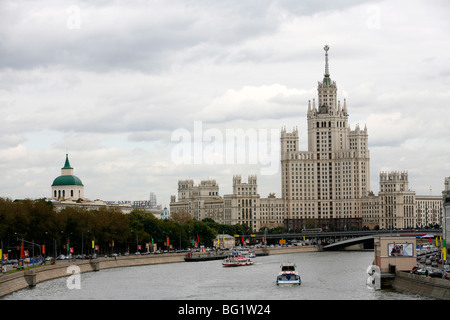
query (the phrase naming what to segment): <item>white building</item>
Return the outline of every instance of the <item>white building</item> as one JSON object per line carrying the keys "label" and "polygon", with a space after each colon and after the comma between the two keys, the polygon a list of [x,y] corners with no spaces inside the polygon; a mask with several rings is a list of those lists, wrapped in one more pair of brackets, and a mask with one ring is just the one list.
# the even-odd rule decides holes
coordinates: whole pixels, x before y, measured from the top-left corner
{"label": "white building", "polygon": [[284,127],[281,132],[281,157],[282,197],[285,202],[285,216],[290,223],[289,227],[299,227],[304,224],[306,220],[315,219],[322,227],[337,226],[362,216],[361,207],[361,198],[368,194],[370,185],[370,159],[368,147],[368,135],[367,128],[361,129],[358,125],[351,131],[348,121],[348,113],[347,104],[345,99],[342,107],[337,95],[337,87],[336,82],[331,80],[329,71],[328,58],[329,47],[325,45],[325,72],[323,80],[318,82],[318,107],[315,101],[308,103],[307,119],[308,135],[308,151],[299,151],[299,144],[298,131],[295,127],[292,132],[287,132]]}
{"label": "white building", "polygon": [[51,188],[52,193],[51,198],[55,200],[75,199],[76,200],[80,199],[84,199],[84,186],[81,180],[76,176],[72,174],[74,170],[70,165],[68,157],[68,154],[66,154],[66,158],[64,166],[61,170],[61,175],[54,179]]}
{"label": "white building", "polygon": [[73,207],[91,210],[97,210],[100,208],[115,208],[120,210],[124,213],[129,213],[133,210],[131,204],[112,204],[99,199],[92,201],[85,198],[84,191],[84,186],[80,178],[72,174],[74,170],[69,163],[68,155],[66,153],[66,158],[64,166],[61,170],[61,175],[55,178],[51,186],[51,199],[56,210],[61,210],[68,207]]}

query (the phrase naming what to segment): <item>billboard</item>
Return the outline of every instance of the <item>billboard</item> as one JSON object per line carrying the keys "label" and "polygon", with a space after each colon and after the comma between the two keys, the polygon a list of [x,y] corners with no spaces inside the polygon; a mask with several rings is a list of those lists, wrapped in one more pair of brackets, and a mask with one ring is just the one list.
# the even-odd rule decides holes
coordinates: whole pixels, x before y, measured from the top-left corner
{"label": "billboard", "polygon": [[413,257],[413,244],[411,243],[388,243],[388,256],[391,257]]}

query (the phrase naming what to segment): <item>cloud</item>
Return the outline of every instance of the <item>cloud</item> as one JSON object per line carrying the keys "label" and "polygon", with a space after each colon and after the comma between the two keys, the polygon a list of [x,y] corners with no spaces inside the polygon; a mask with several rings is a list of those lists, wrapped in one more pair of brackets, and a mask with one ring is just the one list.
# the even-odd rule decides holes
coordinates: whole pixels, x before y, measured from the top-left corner
{"label": "cloud", "polygon": [[[222,1],[197,0],[183,1],[48,1],[2,1],[0,8],[0,153],[0,176],[5,177],[0,185],[0,196],[34,197],[48,194],[52,179],[58,175],[67,151],[73,159],[73,165],[86,187],[86,195],[92,198],[140,200],[153,190],[164,203],[175,193],[178,179],[188,177],[198,180],[215,177],[224,193],[229,193],[232,175],[258,172],[259,168],[249,165],[174,165],[170,158],[172,132],[181,128],[191,131],[195,121],[203,121],[205,129],[213,128],[223,132],[228,128],[256,129],[298,126],[302,151],[307,149],[306,113],[308,100],[317,98],[316,86],[324,71],[323,45],[329,45],[331,79],[338,81],[338,100],[347,99],[350,125],[368,125],[372,183],[377,188],[378,172],[383,168],[410,171],[410,188],[418,190],[428,184],[438,191],[448,170],[447,143],[449,110],[446,106],[450,93],[447,83],[450,67],[446,54],[450,48],[447,35],[450,30],[447,14],[449,5],[445,0],[425,4],[419,1],[337,1],[333,2],[284,0]],[[260,193],[279,192],[281,177],[258,176]]]}
{"label": "cloud", "polygon": [[[238,90],[228,90],[221,96],[215,99],[198,114],[199,119],[210,122],[226,122],[238,119],[247,120],[274,119],[278,119],[290,116],[298,116],[299,110],[299,105],[306,105],[305,101],[308,97],[313,95],[311,91],[301,90],[291,88],[278,84],[255,86],[245,86]],[[303,114],[306,110],[301,111]]]}

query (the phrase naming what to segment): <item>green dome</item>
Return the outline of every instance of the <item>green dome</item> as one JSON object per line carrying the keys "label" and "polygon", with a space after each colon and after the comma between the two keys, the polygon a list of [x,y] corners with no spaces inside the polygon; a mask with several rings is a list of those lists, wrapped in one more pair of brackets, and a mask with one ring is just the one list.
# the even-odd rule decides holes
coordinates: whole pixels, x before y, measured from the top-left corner
{"label": "green dome", "polygon": [[74,185],[83,186],[83,185],[80,179],[77,177],[73,175],[63,175],[58,177],[53,181],[52,187],[53,186],[63,186]]}

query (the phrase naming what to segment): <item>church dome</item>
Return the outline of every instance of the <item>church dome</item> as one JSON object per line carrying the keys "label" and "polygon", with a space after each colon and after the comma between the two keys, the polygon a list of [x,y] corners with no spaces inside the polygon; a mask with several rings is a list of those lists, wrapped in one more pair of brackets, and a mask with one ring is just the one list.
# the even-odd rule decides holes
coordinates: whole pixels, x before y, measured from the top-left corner
{"label": "church dome", "polygon": [[71,175],[62,175],[54,179],[52,186],[65,186],[74,185],[83,186],[82,182],[77,176]]}

